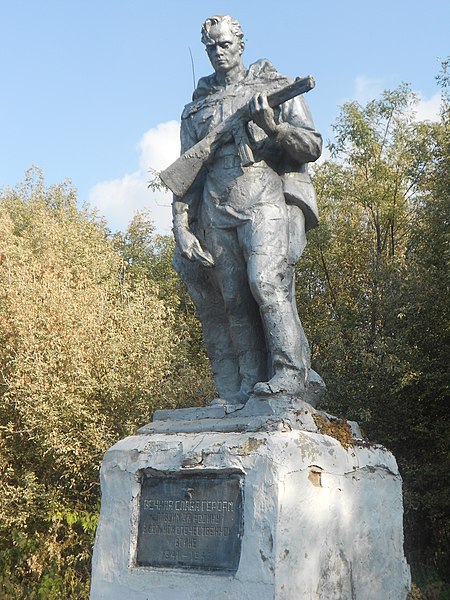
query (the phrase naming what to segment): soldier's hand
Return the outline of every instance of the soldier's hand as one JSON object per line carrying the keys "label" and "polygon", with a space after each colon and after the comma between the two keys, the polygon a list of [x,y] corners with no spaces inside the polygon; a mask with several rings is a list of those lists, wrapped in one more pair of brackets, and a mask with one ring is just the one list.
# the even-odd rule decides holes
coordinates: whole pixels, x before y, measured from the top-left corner
{"label": "soldier's hand", "polygon": [[179,227],[175,227],[174,232],[175,238],[181,254],[183,257],[192,261],[197,261],[205,267],[214,267],[214,261],[210,253],[202,248],[199,241],[189,229]]}
{"label": "soldier's hand", "polygon": [[266,94],[261,93],[252,98],[249,104],[251,119],[270,136],[277,134],[278,127],[276,123],[273,109],[269,106]]}

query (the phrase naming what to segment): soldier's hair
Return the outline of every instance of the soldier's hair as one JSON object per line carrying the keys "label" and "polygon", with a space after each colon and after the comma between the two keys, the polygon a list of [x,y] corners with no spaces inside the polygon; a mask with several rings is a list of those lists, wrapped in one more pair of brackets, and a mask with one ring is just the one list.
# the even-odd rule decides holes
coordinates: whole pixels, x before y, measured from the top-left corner
{"label": "soldier's hair", "polygon": [[207,18],[204,22],[202,26],[201,35],[202,33],[201,40],[204,45],[207,45],[210,40],[209,33],[210,27],[218,25],[223,22],[228,24],[231,32],[238,38],[241,43],[243,48],[244,44],[243,38],[244,36],[240,23],[236,19],[228,15],[214,15],[214,16]]}

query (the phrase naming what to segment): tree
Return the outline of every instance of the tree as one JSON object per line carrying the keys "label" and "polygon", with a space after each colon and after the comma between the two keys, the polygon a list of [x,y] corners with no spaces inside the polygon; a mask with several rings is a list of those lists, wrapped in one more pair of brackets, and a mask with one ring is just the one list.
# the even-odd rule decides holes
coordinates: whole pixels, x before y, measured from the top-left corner
{"label": "tree", "polygon": [[139,273],[128,276],[126,264],[111,242],[105,225],[86,209],[77,207],[75,192],[66,184],[46,188],[40,172],[30,171],[23,185],[16,190],[6,190],[0,198],[0,376],[0,467],[1,471],[0,540],[0,591],[15,598],[36,598],[87,597],[90,547],[98,506],[98,471],[102,455],[108,447],[150,420],[160,388],[169,374],[179,340],[174,329],[174,311],[159,298],[156,284]]}
{"label": "tree", "polygon": [[331,145],[332,159],[316,168],[315,181],[322,218],[321,228],[311,232],[309,244],[298,270],[298,303],[311,344],[313,361],[329,386],[325,407],[332,412],[359,420],[369,437],[393,448],[405,480],[405,527],[407,553],[414,564],[427,564],[448,578],[449,531],[444,525],[450,491],[448,483],[437,474],[448,470],[448,412],[444,409],[448,383],[448,145],[449,141],[448,104],[444,103],[441,121],[437,123],[416,123],[413,111],[416,99],[406,85],[362,107],[354,102],[344,105],[335,127],[336,141]]}
{"label": "tree", "polygon": [[419,123],[411,152],[416,158],[415,169],[424,171],[420,185],[415,219],[408,238],[407,259],[400,286],[399,301],[402,318],[402,333],[404,352],[408,359],[409,368],[404,374],[399,387],[399,399],[404,409],[400,415],[405,431],[404,442],[398,449],[398,457],[405,479],[405,499],[408,519],[406,525],[408,549],[415,564],[431,564],[449,582],[450,570],[448,560],[450,553],[450,521],[449,507],[450,487],[447,478],[440,476],[450,470],[450,449],[449,445],[450,415],[447,407],[449,394],[448,358],[450,354],[449,312],[450,281],[449,277],[450,249],[450,190],[448,176],[450,168],[450,114],[448,98],[444,96],[440,123]]}
{"label": "tree", "polygon": [[114,239],[115,248],[123,257],[127,266],[127,272],[131,282],[136,278],[144,277],[157,291],[158,296],[173,312],[174,318],[173,327],[177,340],[177,350],[171,361],[167,376],[155,399],[157,405],[172,408],[208,404],[216,393],[209,364],[204,349],[202,332],[195,308],[184,286],[172,266],[173,254],[175,243],[171,236],[155,235],[149,211],[144,210],[136,213],[125,232],[115,234]]}
{"label": "tree", "polygon": [[414,208],[413,200],[418,181],[411,179],[411,164],[408,143],[414,126],[411,111],[415,98],[405,85],[394,92],[385,92],[381,99],[362,107],[355,102],[345,104],[335,126],[336,140],[331,146],[334,161],[328,161],[315,171],[315,182],[322,218],[321,228],[313,232],[304,260],[300,262],[299,281],[306,283],[300,289],[299,304],[314,307],[314,322],[307,317],[305,323],[310,330],[313,358],[319,369],[327,373],[330,391],[329,400],[342,414],[350,414],[364,422],[370,420],[373,424],[375,407],[382,401],[387,407],[393,402],[386,390],[395,377],[396,363],[392,358],[396,352],[396,340],[387,334],[392,317],[389,303],[398,283],[399,271],[404,263],[406,236]]}

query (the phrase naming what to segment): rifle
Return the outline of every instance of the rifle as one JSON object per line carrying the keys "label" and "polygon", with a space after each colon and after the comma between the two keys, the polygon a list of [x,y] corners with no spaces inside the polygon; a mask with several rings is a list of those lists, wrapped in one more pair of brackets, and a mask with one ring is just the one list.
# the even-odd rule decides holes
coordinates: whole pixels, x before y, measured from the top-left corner
{"label": "rifle", "polygon": [[[245,130],[245,124],[251,120],[248,102],[217,126],[201,140],[188,150],[166,169],[159,174],[160,179],[177,196],[181,198],[185,195],[203,166],[227,136],[232,135],[236,142],[242,165],[248,166],[254,163],[254,158]],[[269,106],[274,108],[285,102],[314,88],[315,84],[313,77],[309,76],[304,78],[296,78],[293,83],[271,93],[267,97]]]}

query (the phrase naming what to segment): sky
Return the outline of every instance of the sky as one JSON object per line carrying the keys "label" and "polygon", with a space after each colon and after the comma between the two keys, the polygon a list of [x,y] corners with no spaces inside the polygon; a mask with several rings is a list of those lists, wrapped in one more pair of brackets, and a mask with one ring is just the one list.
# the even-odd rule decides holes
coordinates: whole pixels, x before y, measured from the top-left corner
{"label": "sky", "polygon": [[105,217],[111,230],[125,230],[135,211],[148,208],[158,233],[170,233],[170,195],[148,190],[149,169],[163,170],[179,155],[179,117],[184,104],[190,101],[195,81],[212,71],[199,36],[202,22],[210,15],[231,14],[240,21],[245,35],[244,62],[247,66],[260,58],[268,58],[280,72],[291,77],[313,75],[317,86],[306,96],[317,128],[327,140],[332,138],[332,126],[344,101],[355,100],[364,103],[405,81],[419,94],[418,119],[436,119],[439,107],[439,91],[435,80],[441,62],[449,53],[450,2],[446,0],[277,0],[164,0],[0,0],[0,187],[17,185],[32,164],[42,168],[48,185],[70,179],[78,191],[80,202],[89,204]]}

